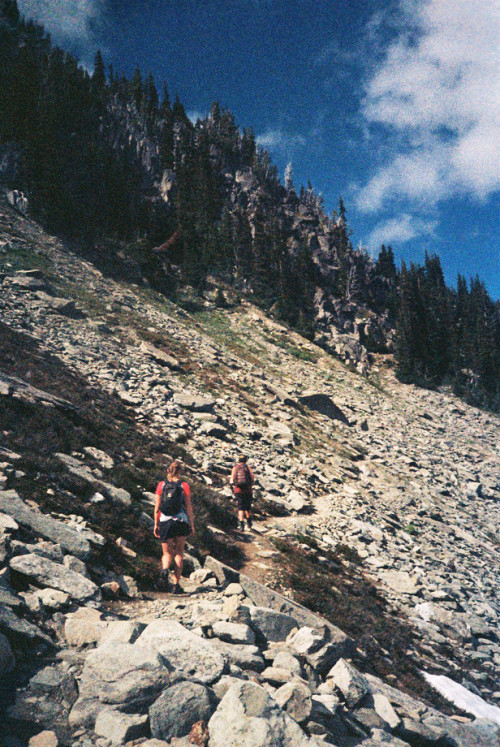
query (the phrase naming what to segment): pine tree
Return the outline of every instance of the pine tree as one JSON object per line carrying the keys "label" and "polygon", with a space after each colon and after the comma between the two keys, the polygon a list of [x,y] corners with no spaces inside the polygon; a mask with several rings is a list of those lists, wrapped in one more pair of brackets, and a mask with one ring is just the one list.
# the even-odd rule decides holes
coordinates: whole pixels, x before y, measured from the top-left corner
{"label": "pine tree", "polygon": [[339,199],[339,207],[338,216],[336,221],[332,228],[332,237],[336,252],[338,267],[338,271],[335,290],[337,295],[341,297],[345,296],[348,289],[348,282],[350,266],[349,258],[352,251],[352,245],[350,241],[350,230],[347,225],[345,205],[341,196]]}
{"label": "pine tree", "polygon": [[137,110],[140,111],[142,103],[144,91],[143,86],[142,76],[140,71],[137,66],[132,77],[128,86],[129,92]]}
{"label": "pine tree", "polygon": [[241,158],[243,165],[248,167],[252,166],[255,160],[257,149],[255,136],[252,127],[243,129],[243,134],[241,140]]}
{"label": "pine tree", "polygon": [[105,67],[101,52],[98,50],[95,57],[94,67],[94,71],[91,79],[92,81],[92,90],[96,93],[100,93],[104,90],[106,86],[106,82]]}

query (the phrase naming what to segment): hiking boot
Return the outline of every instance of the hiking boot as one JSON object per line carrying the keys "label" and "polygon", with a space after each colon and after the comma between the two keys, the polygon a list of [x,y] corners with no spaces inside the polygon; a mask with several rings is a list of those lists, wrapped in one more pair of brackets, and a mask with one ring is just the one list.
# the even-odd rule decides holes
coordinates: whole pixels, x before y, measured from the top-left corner
{"label": "hiking boot", "polygon": [[253,526],[253,523],[251,518],[248,518],[247,521],[248,530],[251,531]]}
{"label": "hiking boot", "polygon": [[246,522],[243,521],[239,522],[239,530],[242,532],[246,531],[245,530],[245,523]]}
{"label": "hiking boot", "polygon": [[177,584],[172,584],[171,591],[172,594],[175,595],[179,595],[184,593],[183,589],[182,588],[179,583],[175,583]]}
{"label": "hiking boot", "polygon": [[160,573],[157,583],[157,587],[159,591],[163,591],[168,593],[170,590],[169,576],[168,571],[162,570]]}

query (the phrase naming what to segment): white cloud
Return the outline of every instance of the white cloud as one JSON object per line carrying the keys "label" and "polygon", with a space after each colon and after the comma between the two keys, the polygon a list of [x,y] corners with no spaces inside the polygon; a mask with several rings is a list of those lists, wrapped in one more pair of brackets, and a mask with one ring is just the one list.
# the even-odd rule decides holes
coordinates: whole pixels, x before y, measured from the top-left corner
{"label": "white cloud", "polygon": [[392,143],[394,154],[358,192],[357,205],[363,211],[376,211],[395,198],[429,203],[462,193],[483,200],[500,188],[500,69],[498,54],[500,38],[500,5],[498,0],[481,0],[480,4],[466,0],[400,0],[402,26],[394,41],[389,44],[385,57],[367,82],[362,111],[366,124],[382,126],[388,146]]}
{"label": "white cloud", "polygon": [[95,52],[97,46],[97,39],[102,22],[106,0],[18,0],[19,9],[24,17],[33,19],[42,24],[57,43],[71,42],[84,53],[90,51]]}
{"label": "white cloud", "polygon": [[377,224],[368,237],[367,243],[369,250],[372,254],[378,252],[382,243],[389,244],[397,242],[404,243],[412,239],[422,236],[433,236],[437,225],[437,220],[425,219],[407,213],[403,213],[397,217],[385,220]]}
{"label": "white cloud", "polygon": [[301,135],[294,135],[287,133],[280,129],[275,129],[273,130],[268,130],[256,138],[257,144],[265,148],[271,148],[275,150],[285,151],[289,151],[306,145],[306,138]]}

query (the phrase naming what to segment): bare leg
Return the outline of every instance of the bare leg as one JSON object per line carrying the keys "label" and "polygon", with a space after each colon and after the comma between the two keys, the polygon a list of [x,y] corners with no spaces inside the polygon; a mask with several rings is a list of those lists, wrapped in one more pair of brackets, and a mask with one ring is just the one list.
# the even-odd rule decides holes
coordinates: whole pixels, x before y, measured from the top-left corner
{"label": "bare leg", "polygon": [[174,568],[173,570],[175,579],[174,584],[178,584],[181,577],[182,572],[183,562],[184,546],[186,541],[186,537],[180,536],[173,539]]}
{"label": "bare leg", "polygon": [[174,541],[173,539],[169,539],[166,543],[161,543],[163,555],[161,561],[163,570],[168,571],[171,565],[174,558],[174,549],[173,545]]}
{"label": "bare leg", "polygon": [[243,510],[239,510],[238,513],[238,518],[239,522],[243,522],[245,517],[245,513]]}

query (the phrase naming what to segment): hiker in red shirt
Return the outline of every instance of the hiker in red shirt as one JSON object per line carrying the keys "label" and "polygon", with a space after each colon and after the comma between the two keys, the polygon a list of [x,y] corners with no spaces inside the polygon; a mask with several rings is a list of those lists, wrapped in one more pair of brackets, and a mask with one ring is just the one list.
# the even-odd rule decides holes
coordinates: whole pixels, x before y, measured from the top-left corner
{"label": "hiker in red shirt", "polygon": [[238,502],[238,518],[240,531],[245,531],[245,518],[247,521],[248,530],[252,530],[251,506],[253,497],[252,488],[255,481],[253,473],[247,464],[247,457],[244,455],[238,455],[238,461],[234,466],[231,473],[230,482]]}
{"label": "hiker in red shirt", "polygon": [[[181,481],[181,463],[177,459],[169,465],[166,481],[159,482],[156,491],[156,497],[154,513],[154,535],[160,539],[162,548],[162,569],[160,577],[160,584],[163,590],[177,594],[182,593],[180,582],[183,563],[184,547],[187,536],[194,532],[194,520],[191,499],[191,493],[189,484]],[[169,582],[169,569],[173,562],[174,581],[171,588]]]}

